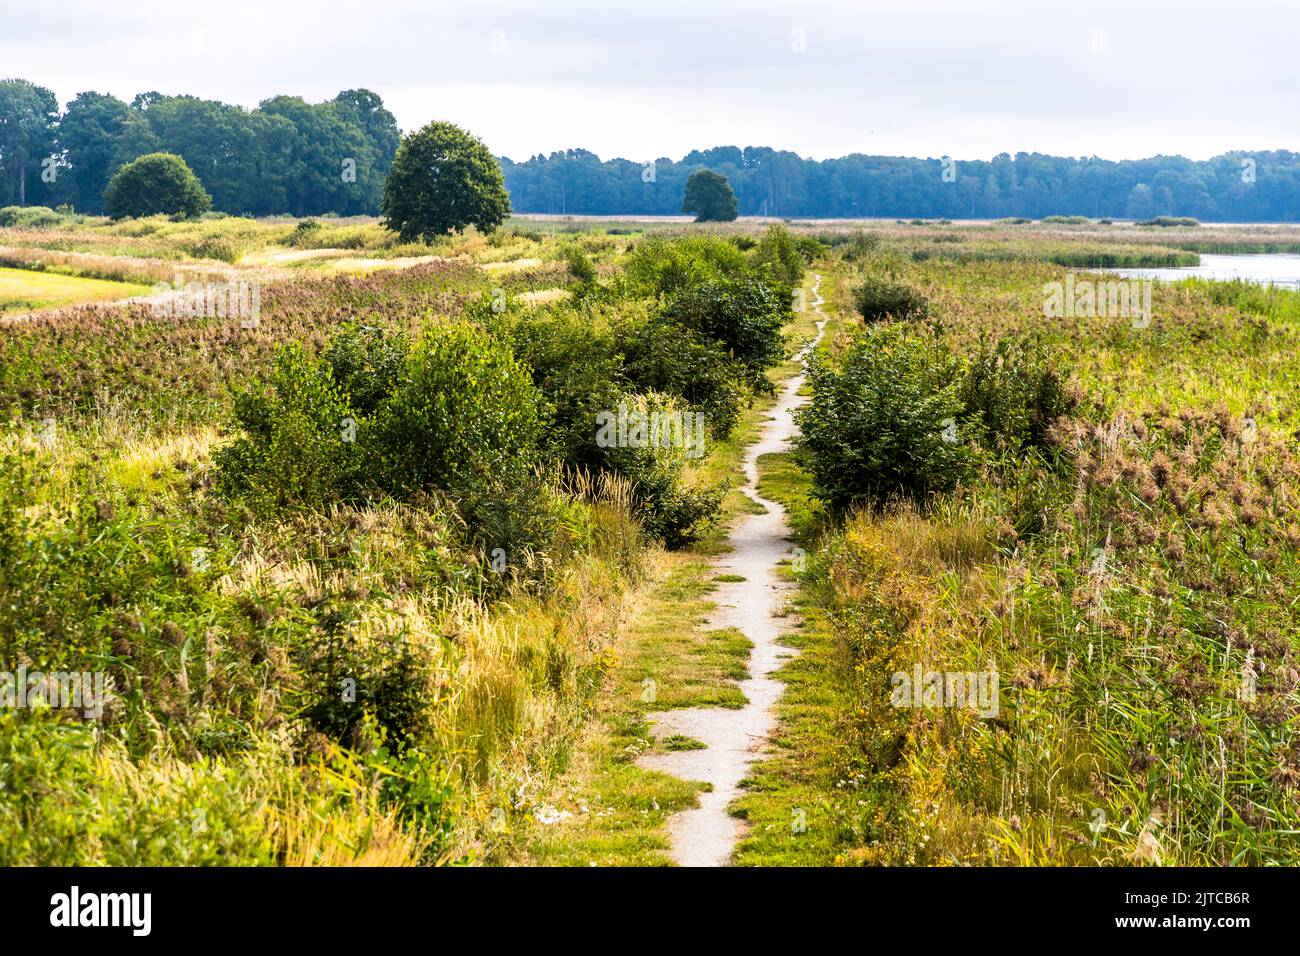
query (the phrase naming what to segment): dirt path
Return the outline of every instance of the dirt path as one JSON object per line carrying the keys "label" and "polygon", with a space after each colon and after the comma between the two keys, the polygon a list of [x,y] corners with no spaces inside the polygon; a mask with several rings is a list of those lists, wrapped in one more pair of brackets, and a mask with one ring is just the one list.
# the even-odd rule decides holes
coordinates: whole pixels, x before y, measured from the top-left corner
{"label": "dirt path", "polygon": [[[740,516],[729,534],[732,551],[716,562],[715,573],[743,576],[743,581],[721,583],[715,596],[717,606],[708,623],[713,628],[739,628],[753,644],[749,662],[749,678],[739,684],[748,702],[742,709],[694,708],[648,714],[660,738],[678,733],[706,744],[707,748],[648,755],[637,761],[640,766],[711,784],[712,791],[700,794],[700,806],[677,814],[668,821],[674,861],[683,866],[727,866],[744,828],[743,822],[729,815],[726,809],[739,794],[739,785],[775,725],[774,707],[784,685],[770,676],[793,651],[777,643],[783,627],[776,615],[792,586],[777,578],[776,563],[790,554],[789,529],[783,507],[758,495],[758,457],[787,450],[797,430],[791,413],[806,400],[797,394],[806,377],[799,373],[786,384],[757,441],[747,448],[743,460],[746,483],[741,490],[766,510],[761,514]],[[801,355],[822,339],[826,320],[819,291],[821,275],[815,275],[812,307],[817,316],[817,336]]]}

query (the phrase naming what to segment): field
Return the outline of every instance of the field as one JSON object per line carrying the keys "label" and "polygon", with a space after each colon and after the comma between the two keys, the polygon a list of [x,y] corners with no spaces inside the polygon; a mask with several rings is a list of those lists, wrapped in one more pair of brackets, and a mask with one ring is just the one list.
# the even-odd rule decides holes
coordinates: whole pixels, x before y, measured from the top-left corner
{"label": "field", "polygon": [[[0,862],[12,864],[661,864],[673,861],[670,817],[698,801],[699,785],[638,766],[637,757],[696,748],[699,741],[657,735],[646,714],[676,707],[740,707],[750,654],[746,635],[709,627],[731,529],[758,506],[741,493],[741,460],[814,328],[805,302],[819,274],[828,321],[799,418],[806,439],[794,450],[761,458],[759,493],[786,506],[794,534],[779,572],[791,588],[777,725],[730,812],[746,824],[733,860],[742,865],[1294,864],[1300,856],[1300,754],[1290,732],[1300,706],[1292,600],[1299,584],[1300,294],[1230,282],[1155,286],[1149,314],[1047,315],[1046,287],[1107,280],[1089,268],[1191,264],[1201,252],[1300,251],[1295,229],[1037,223],[691,223],[516,219],[495,233],[403,244],[373,220],[109,220],[67,216],[38,227],[0,229],[0,311],[33,313],[0,326],[0,660],[7,671],[103,674],[102,714],[38,706],[0,709]],[[622,403],[647,412],[705,412],[707,455],[596,447],[592,420]],[[899,705],[897,676],[918,673],[994,675],[995,707]],[[257,288],[256,315],[115,301],[183,283]]]}
{"label": "field", "polygon": [[50,273],[34,275],[28,270],[0,268],[0,315],[10,312],[24,312],[90,301],[123,299],[148,294],[150,288],[136,284]]}

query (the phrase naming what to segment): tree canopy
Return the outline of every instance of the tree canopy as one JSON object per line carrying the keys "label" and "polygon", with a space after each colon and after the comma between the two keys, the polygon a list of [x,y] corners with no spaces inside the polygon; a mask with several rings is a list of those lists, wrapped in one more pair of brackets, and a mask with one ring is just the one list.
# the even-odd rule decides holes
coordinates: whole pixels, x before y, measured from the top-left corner
{"label": "tree canopy", "polygon": [[[820,161],[764,146],[721,146],[648,162],[618,158],[605,161],[590,151],[577,149],[500,162],[511,206],[519,212],[609,215],[680,214],[688,178],[704,169],[727,179],[740,214],[786,217],[996,218],[1059,215],[1145,219],[1157,216],[1192,216],[1205,221],[1300,221],[1300,153],[1285,151],[1233,151],[1200,162],[1173,155],[1120,161],[1019,152],[971,161],[856,154]],[[61,113],[55,93],[24,79],[0,80],[0,205],[71,205],[82,212],[104,213],[103,190],[117,168],[149,152],[181,155],[213,198],[213,208],[232,214],[270,215],[379,214],[384,184],[401,138],[395,119],[375,92],[354,88],[320,104],[285,95],[271,97],[252,109],[186,95],[140,92],[129,102],[95,91],[79,92]]]}
{"label": "tree canopy", "polygon": [[519,212],[606,215],[678,215],[686,182],[696,170],[707,169],[726,177],[737,198],[740,214],[785,217],[993,218],[1014,216],[1083,215],[1096,218],[1149,218],[1154,215],[1192,216],[1205,221],[1300,221],[1300,153],[1287,151],[1231,152],[1200,162],[1173,155],[1117,162],[1090,157],[1059,157],[1035,153],[1001,154],[988,161],[956,161],[857,154],[826,160],[805,159],[792,152],[757,146],[741,148],[731,146],[691,152],[678,161],[662,157],[649,162],[620,158],[604,161],[587,150],[568,150],[516,161],[503,157],[502,166],[514,209]]}
{"label": "tree canopy", "polygon": [[446,122],[433,122],[404,140],[399,147],[384,188],[381,207],[387,226],[409,241],[418,237],[433,239],[472,224],[482,231],[490,231],[502,223],[511,210],[499,163],[480,140],[457,126]]}
{"label": "tree canopy", "polygon": [[696,222],[723,221],[734,221],[738,214],[738,203],[726,177],[708,170],[698,170],[688,178],[684,192],[682,211],[688,213],[696,213]]}
{"label": "tree canopy", "polygon": [[[272,215],[377,214],[384,181],[401,137],[395,119],[375,93],[364,89],[347,90],[330,101],[313,104],[294,96],[272,96],[253,110],[191,96],[170,96],[153,91],[137,94],[130,103],[96,91],[79,93],[60,115],[54,93],[21,80],[0,82],[0,204],[73,205],[79,212],[105,213],[103,193],[110,178],[122,165],[149,153],[166,152],[181,156],[211,195],[215,209],[232,214]],[[54,169],[42,178],[43,160]]]}
{"label": "tree canopy", "polygon": [[54,147],[54,127],[58,112],[58,104],[54,92],[21,79],[0,81],[0,205],[13,204],[26,205],[28,195],[35,195],[42,180],[42,159],[52,155]]}
{"label": "tree canopy", "polygon": [[147,216],[161,214],[183,217],[196,217],[211,208],[211,196],[205,191],[197,178],[181,157],[166,153],[153,153],[138,158],[120,168],[113,176],[105,190],[104,197],[109,214],[114,218]]}

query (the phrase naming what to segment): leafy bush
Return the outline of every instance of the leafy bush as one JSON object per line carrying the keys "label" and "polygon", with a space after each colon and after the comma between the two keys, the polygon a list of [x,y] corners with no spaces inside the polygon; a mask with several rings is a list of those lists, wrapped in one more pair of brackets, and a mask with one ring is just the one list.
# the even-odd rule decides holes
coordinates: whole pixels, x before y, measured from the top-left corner
{"label": "leafy bush", "polygon": [[515,355],[530,370],[533,383],[542,396],[546,421],[546,452],[572,468],[597,469],[605,458],[596,444],[596,415],[616,406],[621,392],[622,364],[614,332],[600,312],[580,313],[563,307],[535,316],[514,316],[507,313],[505,334]]}
{"label": "leafy bush", "polygon": [[572,243],[565,249],[565,257],[569,274],[576,282],[584,284],[594,283],[597,278],[596,269],[582,247]]}
{"label": "leafy bush", "polygon": [[679,397],[706,416],[710,433],[720,439],[729,436],[739,417],[740,407],[749,392],[747,385],[754,377],[717,342],[689,329],[684,329],[664,315],[655,315],[642,322],[624,322],[619,328],[618,351],[623,357],[623,376],[639,390],[661,392]]}
{"label": "leafy bush", "polygon": [[62,725],[52,720],[35,719],[18,711],[0,708],[0,790],[5,796],[0,802],[0,865],[74,865],[81,862],[92,806],[87,795],[70,781],[94,779],[94,741],[91,732],[74,725]]}
{"label": "leafy bush", "polygon": [[217,236],[203,238],[189,247],[190,254],[196,257],[212,259],[233,264],[239,261],[243,251],[240,246],[229,238]]}
{"label": "leafy bush", "polygon": [[754,264],[761,270],[765,270],[778,281],[790,287],[796,287],[802,281],[806,266],[804,254],[800,250],[798,243],[784,225],[773,224],[765,231],[754,252]]}
{"label": "leafy bush", "polygon": [[[315,506],[334,499],[363,497],[376,490],[405,500],[430,491],[448,493],[460,503],[462,515],[476,530],[493,529],[486,537],[497,542],[513,520],[501,510],[510,503],[526,506],[526,513],[537,518],[540,498],[534,489],[541,421],[539,396],[527,373],[505,345],[473,325],[433,326],[411,345],[371,329],[346,327],[319,359],[310,359],[299,346],[286,346],[277,356],[267,389],[238,394],[234,413],[245,434],[217,455],[221,487],[263,510],[294,505]],[[514,547],[528,547],[532,542],[509,542]]]}
{"label": "leafy bush", "polygon": [[212,199],[190,168],[180,156],[169,153],[153,153],[142,156],[118,169],[109,182],[103,196],[111,218],[138,217],[161,214],[187,218],[197,217],[211,207]]}
{"label": "leafy bush", "polygon": [[392,634],[377,635],[361,634],[354,624],[358,606],[338,594],[318,615],[324,626],[310,631],[295,647],[295,661],[307,681],[296,702],[313,728],[353,748],[368,749],[376,735],[392,741],[419,740],[433,728],[433,702],[436,698],[437,658],[442,649]]}
{"label": "leafy bush", "polygon": [[784,355],[784,346],[781,331],[785,323],[792,319],[792,303],[786,287],[758,277],[743,276],[710,280],[682,291],[669,302],[666,313],[674,322],[703,336],[717,341],[747,370],[750,386],[760,390],[769,390],[771,386],[763,372],[777,364]]}
{"label": "leafy bush", "polygon": [[458,323],[434,326],[414,342],[392,392],[374,415],[373,434],[376,476],[394,494],[436,488],[458,495],[472,495],[490,481],[516,485],[527,481],[538,461],[537,449],[540,432],[539,397],[530,376],[506,345],[476,326]]}
{"label": "leafy bush", "polygon": [[1042,342],[1025,338],[1006,338],[993,342],[983,338],[970,360],[961,385],[960,396],[967,414],[983,428],[983,441],[990,446],[1001,445],[1015,449],[1047,447],[1046,432],[1055,419],[1069,412],[1073,403],[1065,388],[1064,375],[1053,367],[1049,351]]}
{"label": "leafy bush", "polygon": [[673,241],[660,236],[651,236],[639,242],[628,255],[624,266],[625,280],[631,294],[649,296],[670,295],[706,281],[739,276],[747,271],[747,257],[735,244],[719,237],[692,237]]}
{"label": "leafy bush", "polygon": [[[634,497],[642,510],[642,520],[646,531],[670,548],[680,547],[697,539],[717,519],[725,488],[703,486],[691,476],[691,443],[699,433],[687,434],[684,441],[675,441],[662,423],[687,411],[673,397],[649,393],[641,395],[625,395],[620,400],[628,422],[627,434],[622,436],[607,430],[604,444],[606,468],[631,480]],[[643,432],[637,433],[637,419],[645,426]],[[604,427],[611,429],[617,427],[612,421]]]}
{"label": "leafy bush", "polygon": [[235,397],[235,417],[245,433],[216,455],[220,485],[229,493],[247,499],[256,509],[266,512],[289,506],[314,506],[352,492],[361,474],[356,414],[345,392],[334,379],[327,364],[310,358],[298,344],[285,345],[276,356],[266,389],[238,392]]}
{"label": "leafy bush", "polygon": [[853,262],[860,261],[871,256],[880,248],[882,240],[878,233],[869,233],[859,228],[854,231],[848,242],[843,254],[846,261]]}
{"label": "leafy bush", "polygon": [[899,321],[914,320],[923,320],[929,316],[928,302],[920,291],[908,285],[868,275],[853,292],[854,307],[868,323],[890,319]]}
{"label": "leafy bush", "polygon": [[406,336],[387,332],[376,327],[350,323],[342,327],[322,354],[334,380],[348,396],[352,408],[366,416],[372,415],[383,401],[395,388],[408,354],[410,345]]}
{"label": "leafy bush", "polygon": [[860,501],[878,500],[897,495],[920,499],[933,492],[949,490],[970,472],[974,451],[962,439],[958,422],[963,410],[959,394],[960,364],[944,345],[894,326],[871,326],[856,334],[836,368],[817,356],[810,364],[811,402],[795,414],[802,433],[799,446],[813,476],[815,494],[838,510]]}
{"label": "leafy bush", "polygon": [[289,245],[296,248],[310,245],[315,236],[323,229],[322,224],[316,219],[304,219],[296,225],[288,240]]}
{"label": "leafy bush", "polygon": [[7,206],[0,209],[0,227],[11,228],[44,228],[57,227],[65,224],[68,217],[59,212],[43,206]]}

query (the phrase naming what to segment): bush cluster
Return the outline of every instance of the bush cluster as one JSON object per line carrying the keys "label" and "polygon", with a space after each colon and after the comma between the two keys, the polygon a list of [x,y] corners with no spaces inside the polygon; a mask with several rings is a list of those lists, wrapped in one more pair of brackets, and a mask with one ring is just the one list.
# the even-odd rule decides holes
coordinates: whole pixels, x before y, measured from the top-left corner
{"label": "bush cluster", "polygon": [[810,365],[811,402],[796,414],[802,433],[799,448],[813,476],[816,495],[838,511],[857,504],[897,497],[921,500],[934,493],[949,491],[971,475],[976,465],[1003,453],[1045,452],[1049,426],[1073,408],[1060,371],[1040,343],[1014,339],[985,343],[971,357],[956,356],[942,340],[899,323],[868,325],[855,335],[836,364],[816,357]]}
{"label": "bush cluster", "polygon": [[854,307],[867,323],[888,320],[925,320],[929,315],[929,305],[924,295],[910,285],[868,275],[853,292]]}

